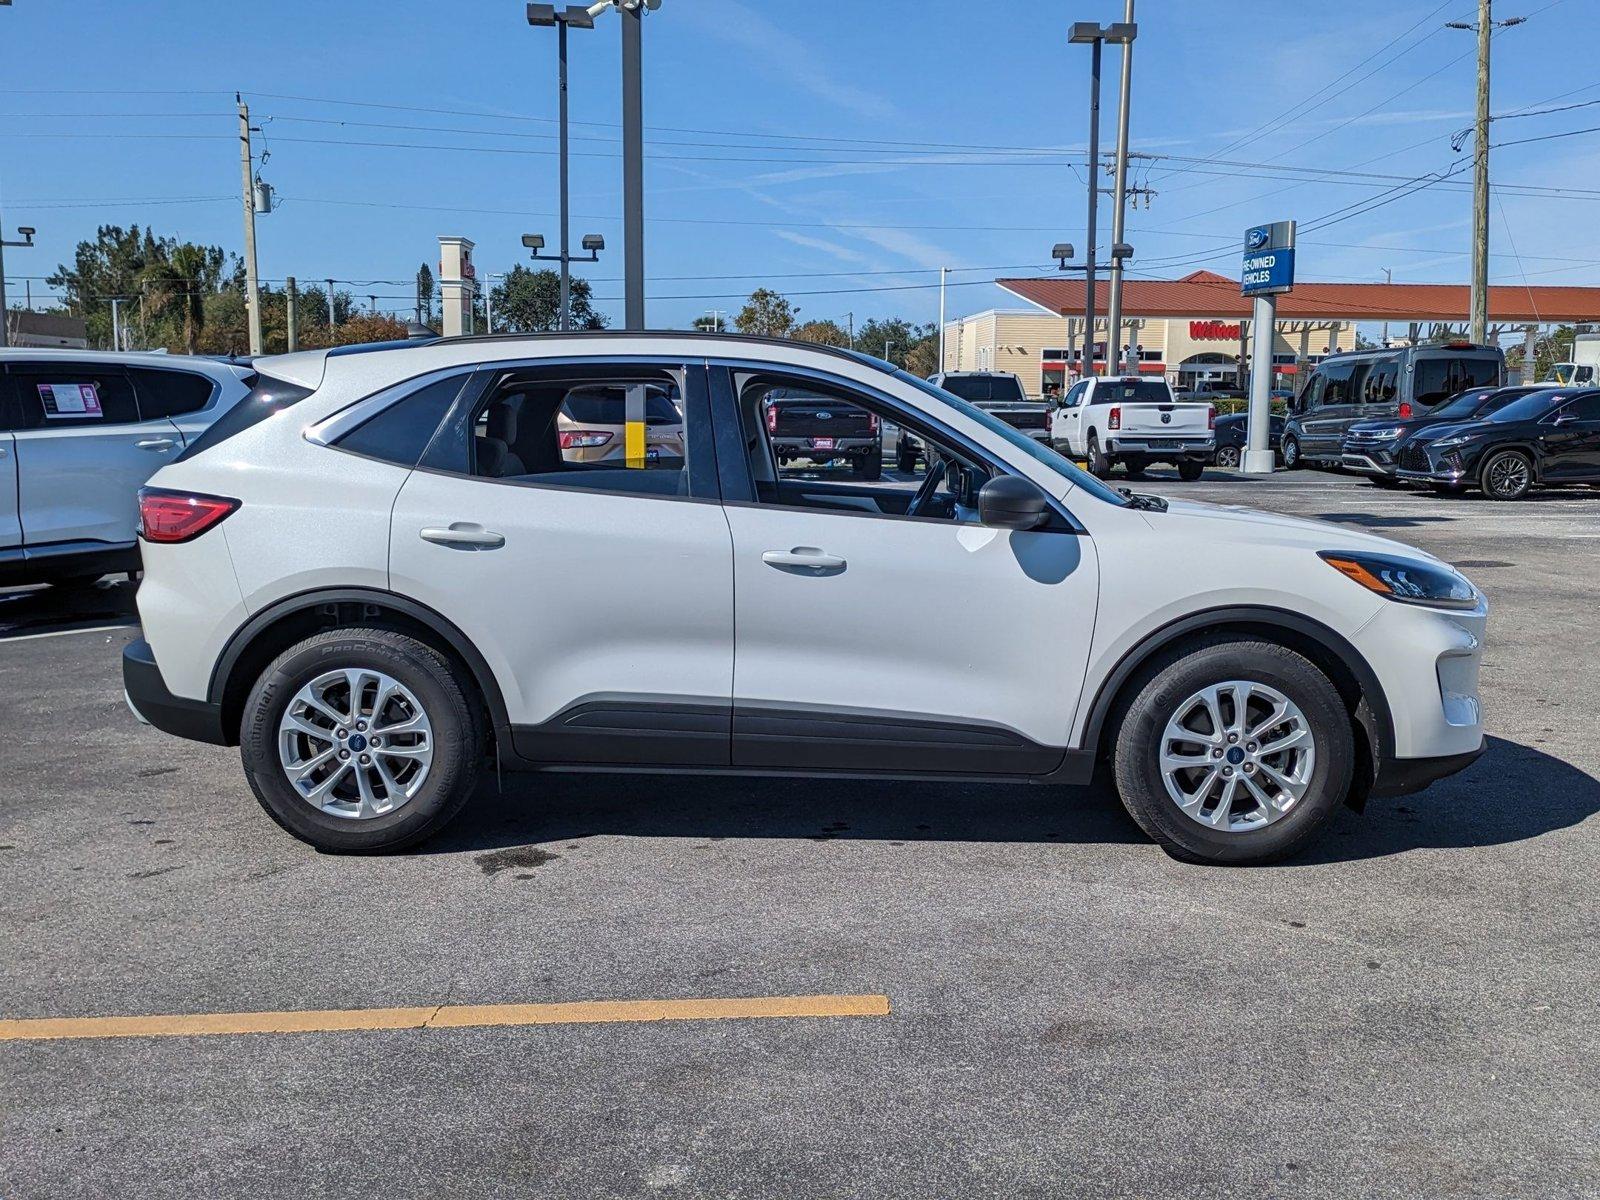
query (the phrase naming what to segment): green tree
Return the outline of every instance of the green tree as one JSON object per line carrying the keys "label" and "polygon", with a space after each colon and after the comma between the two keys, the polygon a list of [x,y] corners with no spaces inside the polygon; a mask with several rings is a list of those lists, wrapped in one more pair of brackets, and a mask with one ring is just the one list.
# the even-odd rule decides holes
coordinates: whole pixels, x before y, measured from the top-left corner
{"label": "green tree", "polygon": [[[497,329],[519,333],[549,331],[559,328],[559,303],[560,281],[557,271],[547,269],[535,270],[519,265],[507,272],[503,282],[492,289],[492,301]],[[602,329],[606,327],[606,318],[592,307],[592,286],[587,280],[574,278],[571,282],[570,314],[572,327],[576,329]]]}
{"label": "green tree", "polygon": [[215,275],[213,258],[207,249],[190,243],[184,243],[173,248],[167,257],[148,264],[140,274],[140,283],[147,300],[147,310],[158,317],[172,311],[181,323],[184,353],[198,354],[199,339],[206,322],[207,279]]}
{"label": "green tree", "polygon": [[416,290],[418,298],[419,318],[425,324],[432,322],[435,281],[430,266],[424,262],[419,268],[416,278]]}
{"label": "green tree", "polygon": [[[858,329],[856,347],[866,353],[885,358],[897,366],[911,370],[907,362],[915,355],[918,363],[936,360],[937,327],[933,324],[915,325],[900,317],[872,318]],[[927,353],[925,344],[931,339],[935,344],[931,357]],[[929,374],[938,369],[936,365],[930,365],[928,370],[912,373]]]}
{"label": "green tree", "polygon": [[795,310],[788,300],[773,290],[762,288],[753,292],[734,320],[735,327],[742,334],[775,337],[789,337],[795,326]]}
{"label": "green tree", "polygon": [[843,348],[848,347],[850,342],[849,333],[834,320],[822,319],[804,322],[793,329],[790,336],[796,340]]}
{"label": "green tree", "polygon": [[728,320],[720,314],[708,313],[694,319],[690,327],[701,332],[708,332],[719,333],[728,332]]}

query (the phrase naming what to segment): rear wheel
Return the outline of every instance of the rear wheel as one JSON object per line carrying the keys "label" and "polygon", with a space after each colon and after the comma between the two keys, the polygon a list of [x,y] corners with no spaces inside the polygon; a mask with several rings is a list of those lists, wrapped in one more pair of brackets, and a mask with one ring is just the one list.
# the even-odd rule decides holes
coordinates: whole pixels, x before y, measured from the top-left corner
{"label": "rear wheel", "polygon": [[1298,439],[1292,436],[1284,437],[1281,449],[1281,455],[1283,464],[1286,469],[1293,470],[1302,468],[1304,464]]}
{"label": "rear wheel", "polygon": [[247,779],[263,807],[285,830],[323,851],[339,853],[390,852],[432,836],[457,814],[474,790],[484,752],[483,720],[474,688],[443,655],[415,638],[389,630],[362,628],[321,632],[284,651],[259,677],[245,706],[240,749]]}
{"label": "rear wheel", "polygon": [[1148,458],[1143,455],[1129,455],[1122,460],[1128,477],[1136,479],[1142,478],[1148,464]]}
{"label": "rear wheel", "polygon": [[851,462],[852,475],[857,478],[870,481],[881,479],[882,471],[882,461],[881,454],[873,453],[854,457]]}
{"label": "rear wheel", "polygon": [[1103,478],[1110,474],[1111,466],[1110,462],[1101,449],[1096,434],[1090,433],[1086,447],[1086,461],[1090,473],[1099,478]]}
{"label": "rear wheel", "polygon": [[1218,447],[1216,454],[1216,466],[1224,468],[1237,468],[1240,464],[1240,448],[1233,446]]}
{"label": "rear wheel", "polygon": [[896,469],[902,473],[909,473],[914,472],[918,456],[914,449],[910,449],[904,446],[899,446],[896,452]]}
{"label": "rear wheel", "polygon": [[1113,762],[1117,791],[1136,822],[1171,854],[1188,861],[1241,865],[1276,860],[1303,848],[1324,826],[1350,789],[1354,758],[1352,723],[1335,686],[1319,668],[1294,650],[1271,642],[1220,640],[1173,652],[1145,672],[1116,729]]}
{"label": "rear wheel", "polygon": [[1184,459],[1177,464],[1177,472],[1180,480],[1187,482],[1199,481],[1202,477],[1205,465],[1203,461],[1196,459]]}
{"label": "rear wheel", "polygon": [[1480,485],[1485,495],[1496,500],[1518,500],[1526,496],[1533,486],[1534,472],[1532,460],[1523,452],[1518,450],[1501,450],[1489,455],[1480,469],[1479,478]]}

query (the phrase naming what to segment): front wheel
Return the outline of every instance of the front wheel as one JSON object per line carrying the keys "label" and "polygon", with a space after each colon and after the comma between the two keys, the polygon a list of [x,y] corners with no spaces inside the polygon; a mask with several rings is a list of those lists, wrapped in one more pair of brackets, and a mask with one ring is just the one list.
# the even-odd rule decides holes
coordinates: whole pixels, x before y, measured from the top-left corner
{"label": "front wheel", "polygon": [[1284,467],[1289,470],[1301,469],[1304,465],[1298,440],[1292,436],[1284,439],[1282,443],[1281,454]]}
{"label": "front wheel", "polygon": [[902,473],[910,473],[914,471],[918,457],[916,451],[903,447],[899,447],[896,454],[896,469]]}
{"label": "front wheel", "polygon": [[1336,687],[1316,665],[1292,649],[1272,642],[1217,640],[1172,652],[1147,670],[1116,728],[1113,761],[1117,790],[1134,820],[1171,855],[1187,861],[1239,865],[1274,861],[1302,849],[1321,831],[1350,789],[1354,758],[1352,723]]}
{"label": "front wheel", "polygon": [[1200,480],[1203,475],[1205,465],[1203,461],[1196,459],[1181,460],[1177,465],[1177,471],[1179,479],[1186,482],[1192,482]]}
{"label": "front wheel", "polygon": [[1218,447],[1216,454],[1216,465],[1219,467],[1232,469],[1240,466],[1240,448],[1232,446]]}
{"label": "front wheel", "polygon": [[370,853],[397,850],[433,835],[455,816],[473,792],[484,754],[483,719],[474,687],[451,662],[425,643],[389,629],[335,629],[311,636],[280,654],[259,677],[245,705],[240,750],[249,784],[267,813],[291,834],[325,852]]}
{"label": "front wheel", "polygon": [[1370,475],[1369,480],[1374,486],[1385,489],[1398,489],[1401,485],[1400,481],[1395,477],[1386,475]]}
{"label": "front wheel", "polygon": [[1534,475],[1533,462],[1524,452],[1516,450],[1503,450],[1492,453],[1484,462],[1479,474],[1480,485],[1486,496],[1496,500],[1514,501],[1525,497],[1532,488]]}

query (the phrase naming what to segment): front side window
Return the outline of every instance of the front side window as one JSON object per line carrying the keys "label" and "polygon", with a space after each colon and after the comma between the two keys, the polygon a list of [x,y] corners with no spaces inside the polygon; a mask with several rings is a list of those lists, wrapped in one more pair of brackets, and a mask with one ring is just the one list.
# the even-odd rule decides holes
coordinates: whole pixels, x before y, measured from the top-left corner
{"label": "front side window", "polygon": [[1561,412],[1561,416],[1565,419],[1587,422],[1600,422],[1600,393],[1595,393],[1578,399],[1567,405]]}
{"label": "front side window", "polygon": [[138,422],[140,418],[132,384],[124,373],[88,365],[65,364],[58,369],[24,369],[13,372],[12,377],[19,409],[19,427],[57,429]]}

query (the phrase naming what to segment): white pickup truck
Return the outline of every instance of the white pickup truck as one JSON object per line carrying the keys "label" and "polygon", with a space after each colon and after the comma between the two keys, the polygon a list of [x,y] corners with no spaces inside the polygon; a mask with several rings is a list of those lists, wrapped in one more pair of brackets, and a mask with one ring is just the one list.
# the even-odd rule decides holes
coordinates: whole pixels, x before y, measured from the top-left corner
{"label": "white pickup truck", "polygon": [[1198,480],[1215,453],[1215,407],[1208,402],[1178,402],[1164,380],[1113,376],[1084,378],[1069,390],[1050,416],[1050,445],[1065,455],[1087,461],[1091,473],[1104,478],[1118,461],[1136,478],[1151,461],[1175,463],[1181,480]]}

